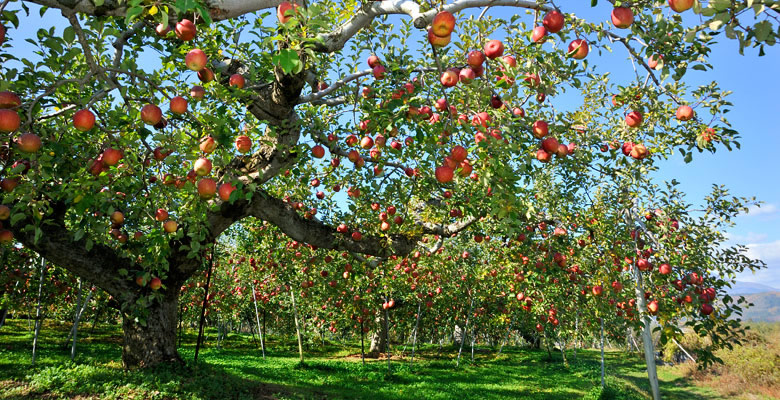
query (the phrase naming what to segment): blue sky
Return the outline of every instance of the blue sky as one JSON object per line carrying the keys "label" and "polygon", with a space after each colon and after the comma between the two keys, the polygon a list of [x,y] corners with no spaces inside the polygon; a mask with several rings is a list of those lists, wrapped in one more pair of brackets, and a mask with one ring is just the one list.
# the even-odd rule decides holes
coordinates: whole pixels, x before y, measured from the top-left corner
{"label": "blue sky", "polygon": [[[685,164],[679,156],[663,164],[659,176],[661,180],[676,179],[681,182],[681,188],[689,195],[688,201],[697,205],[708,194],[713,183],[726,185],[734,196],[755,196],[766,204],[737,219],[737,226],[728,233],[734,242],[749,245],[750,255],[766,262],[769,268],[754,275],[749,273],[739,276],[740,281],[756,282],[780,288],[780,181],[780,157],[773,152],[780,148],[780,129],[777,122],[780,117],[780,80],[773,75],[780,66],[780,49],[769,47],[765,57],[757,57],[757,50],[747,49],[744,56],[739,56],[737,43],[723,38],[721,43],[714,47],[710,59],[715,70],[704,72],[690,70],[684,78],[691,86],[717,80],[721,88],[733,91],[729,99],[735,105],[728,117],[734,128],[742,134],[742,149],[733,152],[719,151],[715,154],[695,153],[693,163]],[[36,6],[31,5],[31,17],[20,16],[22,23],[19,29],[9,28],[7,35],[13,38],[16,56],[21,58],[30,54],[33,48],[22,39],[35,37],[35,31],[41,27]],[[628,53],[622,47],[613,46],[614,54],[599,56],[593,53],[588,56],[591,63],[609,65],[614,78],[627,84],[633,77],[633,70],[626,58]],[[588,7],[589,2],[581,1],[577,5],[561,4],[566,12],[570,12],[592,21],[607,21],[612,7],[602,0],[596,8]],[[45,15],[46,23],[58,26],[60,31],[67,24],[58,11],[50,10]],[[487,14],[506,18],[518,9],[503,7],[490,9]],[[688,11],[685,18],[693,20],[694,15]],[[17,9],[19,3],[11,3],[9,7]],[[529,23],[533,17],[527,15],[524,20]]]}

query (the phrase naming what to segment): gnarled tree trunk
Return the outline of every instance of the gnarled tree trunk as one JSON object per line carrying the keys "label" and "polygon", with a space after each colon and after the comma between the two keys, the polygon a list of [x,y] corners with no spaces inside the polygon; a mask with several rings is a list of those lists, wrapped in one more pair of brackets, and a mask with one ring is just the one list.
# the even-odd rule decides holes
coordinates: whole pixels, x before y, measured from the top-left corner
{"label": "gnarled tree trunk", "polygon": [[123,313],[123,324],[124,340],[122,357],[124,368],[141,368],[165,362],[183,362],[177,351],[176,338],[178,295],[179,286],[165,289],[163,301],[159,302],[154,302],[147,307],[146,321],[136,321],[136,317]]}
{"label": "gnarled tree trunk", "polygon": [[370,347],[368,357],[373,358],[378,358],[381,352],[386,352],[387,344],[386,340],[387,336],[387,321],[384,317],[384,313],[381,317],[377,317],[377,320],[380,324],[381,328],[372,334]]}

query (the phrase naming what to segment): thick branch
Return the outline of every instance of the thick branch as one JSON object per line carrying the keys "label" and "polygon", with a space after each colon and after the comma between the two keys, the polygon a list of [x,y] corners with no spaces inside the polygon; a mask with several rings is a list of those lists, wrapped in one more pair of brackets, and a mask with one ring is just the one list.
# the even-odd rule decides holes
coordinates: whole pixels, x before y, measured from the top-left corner
{"label": "thick branch", "polygon": [[[100,6],[96,6],[92,0],[26,0],[40,5],[58,9],[71,9],[76,12],[96,16],[108,16],[125,17],[127,10],[127,1],[107,0]],[[206,0],[211,18],[216,21],[234,18],[246,14],[261,10],[278,6],[284,0]]]}

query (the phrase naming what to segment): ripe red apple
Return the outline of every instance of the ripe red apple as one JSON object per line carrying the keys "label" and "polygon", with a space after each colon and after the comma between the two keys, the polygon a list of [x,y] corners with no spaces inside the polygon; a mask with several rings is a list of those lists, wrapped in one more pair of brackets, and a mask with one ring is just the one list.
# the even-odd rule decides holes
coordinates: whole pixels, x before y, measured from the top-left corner
{"label": "ripe red apple", "polygon": [[473,50],[468,53],[467,60],[467,64],[473,68],[482,66],[482,65],[486,59],[485,55],[481,51],[477,50]]}
{"label": "ripe red apple", "polygon": [[242,136],[237,137],[235,141],[235,145],[238,151],[243,154],[247,153],[251,150],[252,144],[251,140],[248,136],[244,135],[240,135]]}
{"label": "ripe red apple", "polygon": [[656,315],[658,311],[659,307],[658,302],[655,300],[651,300],[647,305],[647,309],[649,314],[654,315]]}
{"label": "ripe red apple", "polygon": [[652,69],[657,69],[658,65],[663,62],[663,56],[661,55],[656,54],[649,57],[648,56],[647,63],[648,67]]}
{"label": "ripe red apple", "polygon": [[12,242],[14,237],[12,232],[9,230],[2,229],[1,231],[0,229],[0,244],[8,244]]}
{"label": "ripe red apple", "polygon": [[508,55],[503,57],[502,56],[502,61],[510,67],[515,68],[517,67],[517,63],[516,58],[510,55]]}
{"label": "ripe red apple", "polygon": [[490,40],[485,46],[484,53],[487,58],[494,59],[503,55],[504,47],[502,42],[498,40]]}
{"label": "ripe red apple", "polygon": [[169,220],[165,222],[164,221],[163,228],[166,233],[172,233],[176,231],[178,227],[178,225],[175,221],[171,220]]}
{"label": "ripe red apple", "polygon": [[244,88],[246,82],[244,77],[240,74],[234,74],[230,76],[229,80],[229,84],[230,86],[234,86],[240,89]]}
{"label": "ripe red apple", "polygon": [[712,305],[706,303],[701,305],[701,314],[705,316],[710,315],[713,311],[714,310],[712,306]]}
{"label": "ripe red apple", "polygon": [[537,26],[532,30],[531,39],[534,43],[542,43],[546,40],[547,30],[544,26]]}
{"label": "ripe red apple", "polygon": [[209,199],[213,198],[217,191],[216,183],[213,179],[207,178],[203,178],[198,182],[197,187],[198,192],[199,196],[203,199]]}
{"label": "ripe red apple", "polygon": [[215,79],[215,75],[213,71],[209,68],[204,68],[199,71],[198,71],[197,75],[200,81],[204,83],[207,83],[212,81]]}
{"label": "ripe red apple", "polygon": [[219,186],[218,192],[219,196],[222,201],[228,201],[232,192],[236,189],[231,183],[223,183],[223,184]]}
{"label": "ripe red apple", "polygon": [[200,49],[196,48],[188,52],[185,57],[185,63],[188,69],[195,71],[200,71],[207,65],[208,61],[206,54]]}
{"label": "ripe red apple", "polygon": [[448,166],[440,166],[435,169],[435,176],[438,182],[443,183],[447,183],[452,181],[454,176],[454,169]]}
{"label": "ripe red apple", "polygon": [[525,117],[525,112],[523,108],[515,107],[512,111],[512,116],[520,118]]}
{"label": "ripe red apple", "polygon": [[277,11],[277,17],[280,23],[284,24],[288,22],[297,12],[299,5],[295,3],[289,3],[291,2],[284,1],[278,6]]}
{"label": "ripe red apple", "polygon": [[451,70],[447,70],[442,74],[440,79],[441,83],[444,87],[452,87],[454,86],[458,83],[459,79],[458,75],[455,71]]}
{"label": "ripe red apple", "polygon": [[186,113],[188,104],[187,100],[180,96],[176,96],[171,99],[169,107],[170,111],[176,114],[182,114]]}
{"label": "ripe red apple", "polygon": [[0,205],[0,220],[6,220],[10,217],[10,213],[11,209],[8,206],[4,205]]}
{"label": "ripe red apple", "polygon": [[475,79],[476,79],[476,75],[474,71],[471,67],[462,68],[459,74],[459,80],[462,81],[467,84],[471,82]]}
{"label": "ripe red apple", "polygon": [[443,47],[449,44],[451,40],[451,36],[450,34],[442,36],[435,35],[431,28],[428,32],[428,37],[429,43],[436,47]]}
{"label": "ripe red apple", "polygon": [[670,265],[666,263],[664,263],[659,266],[659,273],[663,275],[667,275],[671,273],[672,271],[672,269]]}
{"label": "ripe red apple", "polygon": [[102,162],[107,166],[112,166],[116,165],[123,157],[123,153],[119,150],[111,148],[107,148],[102,154]]}
{"label": "ripe red apple", "polygon": [[381,65],[381,61],[378,56],[374,55],[372,55],[368,57],[367,62],[369,67],[373,69],[374,68],[379,65]]}
{"label": "ripe red apple", "polygon": [[380,80],[384,79],[386,70],[384,66],[380,64],[381,65],[377,65],[372,69],[372,73],[375,79]]}
{"label": "ripe red apple", "polygon": [[213,152],[215,149],[217,144],[215,140],[212,136],[208,136],[203,138],[200,143],[199,145],[199,149],[203,152],[208,154]]}
{"label": "ripe red apple", "polygon": [[206,176],[211,172],[212,168],[212,161],[202,157],[194,162],[193,169],[198,176]]}
{"label": "ripe red apple", "polygon": [[200,100],[204,98],[205,96],[205,90],[202,86],[196,85],[191,88],[190,92],[190,96],[196,100]]}
{"label": "ripe red apple", "polygon": [[680,106],[679,106],[676,112],[676,118],[681,121],[688,121],[693,118],[694,114],[693,110],[690,106],[686,105],[682,105]]}
{"label": "ripe red apple", "polygon": [[362,235],[361,233],[356,231],[357,232],[353,232],[351,235],[352,240],[357,241],[361,241],[362,239]]}
{"label": "ripe red apple", "polygon": [[15,178],[3,178],[0,182],[0,188],[4,191],[8,193],[12,192],[14,189],[18,184],[18,180]]}
{"label": "ripe red apple", "polygon": [[668,0],[668,3],[671,9],[679,13],[683,12],[689,9],[693,6],[694,2],[694,0]]}
{"label": "ripe red apple", "polygon": [[119,225],[123,223],[124,221],[124,216],[122,212],[120,211],[115,211],[111,214],[110,219],[110,221],[114,224]]}
{"label": "ripe red apple", "polygon": [[21,121],[19,115],[16,111],[8,109],[0,109],[0,132],[5,133],[9,133],[15,131],[19,128]]}
{"label": "ripe red apple", "polygon": [[312,156],[319,159],[319,158],[323,158],[325,153],[324,147],[320,145],[315,145],[312,149]]}
{"label": "ripe red apple", "polygon": [[457,145],[453,147],[451,151],[451,155],[452,159],[458,163],[464,161],[467,157],[468,152],[465,148],[459,145]]}
{"label": "ripe red apple", "polygon": [[35,153],[41,148],[42,144],[40,137],[35,134],[31,133],[25,133],[20,136],[17,140],[17,145],[20,151],[27,153]]}
{"label": "ripe red apple", "polygon": [[548,12],[543,19],[543,25],[549,33],[556,33],[560,31],[563,27],[564,23],[564,16],[559,10],[553,10]]}
{"label": "ripe red apple", "polygon": [[642,124],[643,118],[642,113],[638,111],[631,111],[625,118],[625,123],[630,127],[634,128],[638,127]]}
{"label": "ripe red apple", "polygon": [[0,94],[0,109],[16,108],[21,105],[21,100],[18,95],[12,92],[8,91],[2,91]]}
{"label": "ripe red apple", "polygon": [[568,53],[575,59],[582,59],[586,57],[589,51],[589,46],[586,40],[582,39],[576,39],[571,42],[568,47]]}
{"label": "ripe red apple", "polygon": [[534,136],[535,137],[540,139],[545,137],[548,133],[548,125],[546,121],[538,120],[533,123],[532,128],[532,132]]}
{"label": "ripe red apple", "polygon": [[441,37],[450,35],[454,29],[456,20],[454,16],[450,12],[446,11],[440,11],[434,18],[431,25],[431,29],[435,35]]}
{"label": "ripe red apple", "polygon": [[162,222],[168,219],[169,214],[165,209],[159,208],[155,213],[155,219],[160,222]]}
{"label": "ripe red apple", "polygon": [[159,123],[162,119],[162,113],[159,107],[153,104],[146,104],[141,110],[140,115],[143,122],[148,125],[155,125]]}
{"label": "ripe red apple", "polygon": [[176,24],[174,32],[179,39],[183,41],[190,41],[195,38],[196,34],[196,28],[193,22],[187,19],[184,19]]}
{"label": "ripe red apple", "polygon": [[155,33],[160,37],[164,37],[171,31],[171,27],[169,25],[167,26],[161,23],[155,27]]}
{"label": "ripe red apple", "polygon": [[545,163],[547,163],[551,161],[551,154],[546,151],[543,149],[539,149],[538,151],[537,149],[536,157],[538,161]]}
{"label": "ripe red apple", "polygon": [[153,290],[158,290],[161,288],[162,284],[161,280],[157,277],[153,277],[150,281],[149,283],[149,287]]}
{"label": "ripe red apple", "polygon": [[600,285],[596,285],[592,287],[592,292],[594,296],[601,296],[603,293],[603,287]]}
{"label": "ripe red apple", "polygon": [[631,157],[640,160],[646,158],[649,154],[649,152],[647,148],[642,144],[635,144],[632,148],[630,154]]}
{"label": "ripe red apple", "polygon": [[549,138],[545,138],[542,142],[542,147],[546,152],[551,153],[556,153],[558,152],[559,144],[556,138],[552,137],[547,137]]}
{"label": "ripe red apple", "polygon": [[624,29],[630,27],[633,22],[634,17],[631,9],[627,7],[615,7],[611,14],[611,18],[612,22],[617,28]]}
{"label": "ripe red apple", "polygon": [[364,149],[369,149],[373,147],[374,143],[373,139],[369,136],[364,136],[360,141],[360,147]]}

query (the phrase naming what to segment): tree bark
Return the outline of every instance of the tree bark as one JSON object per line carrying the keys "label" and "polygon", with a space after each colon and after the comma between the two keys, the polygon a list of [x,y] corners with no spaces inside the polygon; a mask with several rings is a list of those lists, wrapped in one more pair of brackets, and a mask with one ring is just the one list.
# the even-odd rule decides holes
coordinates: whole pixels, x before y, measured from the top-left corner
{"label": "tree bark", "polygon": [[377,318],[377,320],[380,324],[380,329],[374,332],[372,336],[368,355],[372,358],[378,358],[379,354],[386,351],[387,343],[386,339],[387,335],[388,326],[386,317],[382,316]]}
{"label": "tree bark", "polygon": [[290,290],[291,297],[292,303],[294,320],[295,324],[299,353],[300,363],[303,364],[304,362],[304,356],[302,344],[302,336],[301,331],[295,299],[294,291]]}
{"label": "tree bark", "polygon": [[179,363],[183,362],[177,351],[176,340],[177,307],[179,286],[168,288],[164,289],[162,301],[156,301],[148,305],[145,319],[141,320],[131,315],[123,314],[123,323],[124,339],[122,359],[125,369],[142,368],[162,363],[172,362]]}

